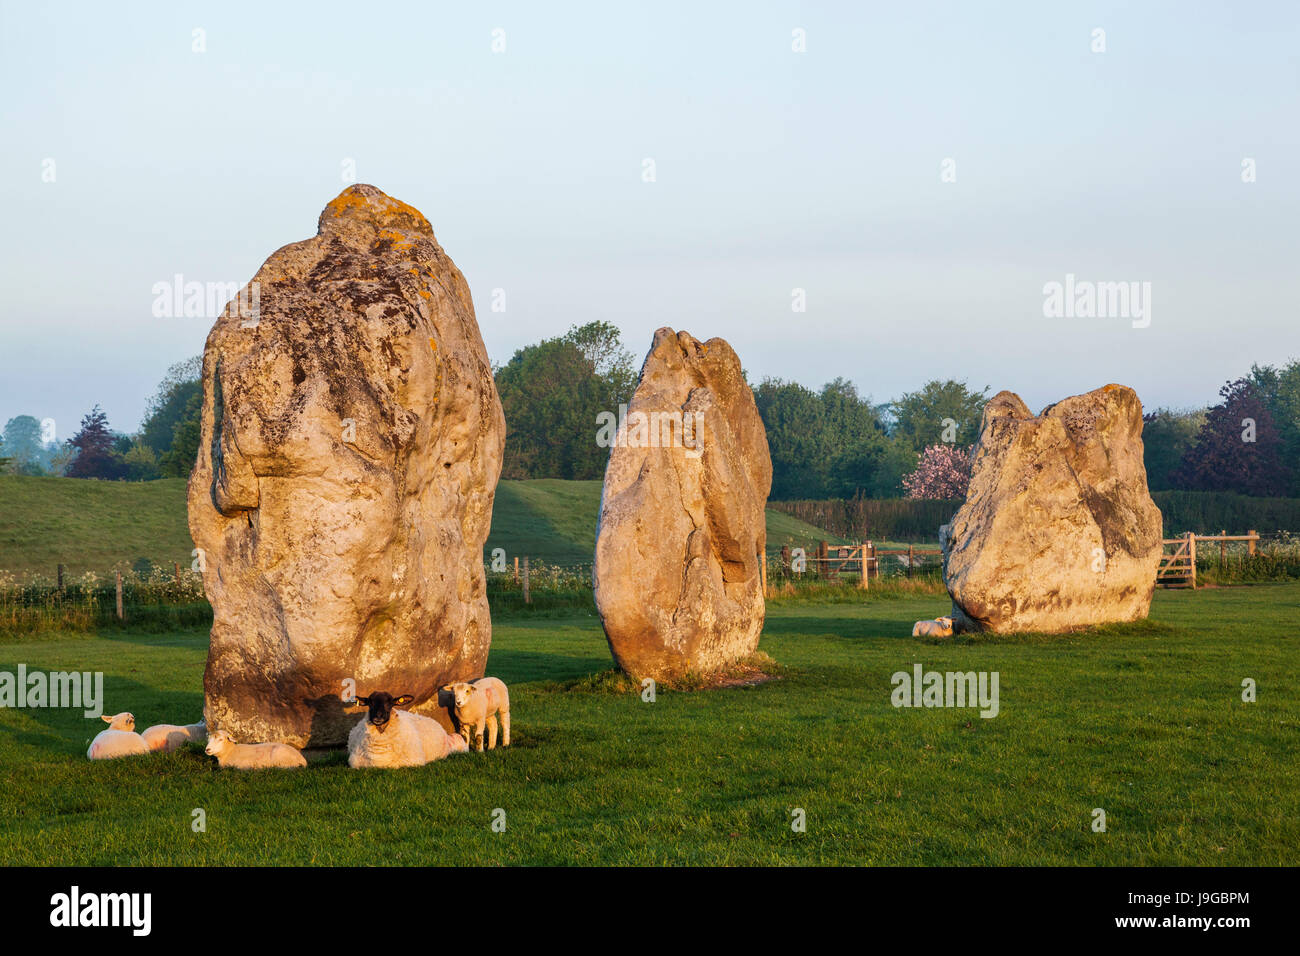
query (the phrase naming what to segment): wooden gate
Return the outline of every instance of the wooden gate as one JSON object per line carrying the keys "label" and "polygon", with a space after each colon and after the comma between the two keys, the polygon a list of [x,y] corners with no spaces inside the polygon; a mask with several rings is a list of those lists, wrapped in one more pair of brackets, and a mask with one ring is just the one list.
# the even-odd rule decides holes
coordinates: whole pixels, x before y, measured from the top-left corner
{"label": "wooden gate", "polygon": [[1196,562],[1196,539],[1194,534],[1188,533],[1184,538],[1164,539],[1162,543],[1165,547],[1175,546],[1173,553],[1163,553],[1158,568],[1156,582],[1158,586],[1168,588],[1195,588]]}

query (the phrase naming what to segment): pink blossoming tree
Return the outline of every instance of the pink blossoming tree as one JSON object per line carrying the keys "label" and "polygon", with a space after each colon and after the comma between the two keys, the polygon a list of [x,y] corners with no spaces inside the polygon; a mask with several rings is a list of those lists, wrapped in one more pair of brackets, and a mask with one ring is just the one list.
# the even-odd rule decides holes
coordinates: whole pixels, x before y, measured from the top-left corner
{"label": "pink blossoming tree", "polygon": [[907,492],[907,497],[915,499],[957,499],[965,497],[971,474],[971,449],[948,444],[928,445],[918,456],[918,463],[915,470],[902,478],[902,483]]}

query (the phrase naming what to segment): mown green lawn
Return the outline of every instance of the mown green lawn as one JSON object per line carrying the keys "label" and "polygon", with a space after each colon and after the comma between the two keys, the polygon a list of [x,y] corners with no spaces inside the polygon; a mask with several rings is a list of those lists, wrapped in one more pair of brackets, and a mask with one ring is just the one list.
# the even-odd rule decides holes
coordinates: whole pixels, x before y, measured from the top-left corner
{"label": "mown green lawn", "polygon": [[[762,647],[789,669],[783,678],[754,688],[659,694],[657,699],[565,686],[611,665],[597,620],[591,617],[497,620],[489,670],[512,685],[514,747],[407,770],[356,772],[334,754],[302,771],[222,772],[198,750],[95,764],[83,755],[97,724],[69,711],[0,710],[0,861],[12,864],[821,864],[1295,864],[1300,861],[1300,646],[1295,627],[1300,584],[1157,594],[1150,622],[1061,637],[929,642],[909,637],[912,620],[944,611],[939,597],[874,595],[865,603],[773,603]],[[109,710],[131,709],[141,722],[189,722],[199,715],[206,634],[198,630],[158,636],[124,631],[87,638],[49,637],[0,647],[0,668],[103,669]],[[890,675],[919,661],[928,669],[999,671],[1001,713],[984,720],[973,710],[893,708]],[[1258,702],[1242,703],[1241,680],[1257,680]],[[1107,832],[1090,829],[1094,807],[1107,812]],[[806,811],[806,833],[791,830],[794,808]],[[191,831],[195,808],[206,811],[207,831]],[[496,808],[505,810],[505,832],[491,829]]]}

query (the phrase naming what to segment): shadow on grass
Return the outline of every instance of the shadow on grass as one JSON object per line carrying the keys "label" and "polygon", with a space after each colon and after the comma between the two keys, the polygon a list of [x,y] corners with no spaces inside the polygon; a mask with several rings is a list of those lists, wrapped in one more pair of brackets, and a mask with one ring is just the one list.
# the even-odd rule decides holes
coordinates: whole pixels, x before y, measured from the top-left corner
{"label": "shadow on grass", "polygon": [[608,655],[569,655],[493,647],[490,652],[487,671],[490,675],[498,677],[508,684],[538,681],[559,681],[579,678],[607,668],[610,662]]}
{"label": "shadow on grass", "polygon": [[[0,720],[0,739],[17,744],[24,744],[59,753],[83,755],[93,737],[108,726],[98,717],[84,717],[84,707],[40,707],[16,709],[6,708],[6,719]],[[135,716],[137,732],[160,723],[190,724],[201,718],[203,711],[203,694],[178,690],[163,690],[131,679],[105,674],[103,708],[106,716],[128,710]],[[11,715],[20,715],[37,724],[38,728],[13,726]]]}

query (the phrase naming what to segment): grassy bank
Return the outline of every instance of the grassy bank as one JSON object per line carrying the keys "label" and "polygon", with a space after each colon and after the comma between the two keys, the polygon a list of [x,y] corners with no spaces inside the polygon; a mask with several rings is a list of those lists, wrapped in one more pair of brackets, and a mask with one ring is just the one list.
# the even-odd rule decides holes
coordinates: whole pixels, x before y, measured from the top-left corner
{"label": "grassy bank", "polygon": [[[581,613],[504,616],[495,626],[489,671],[511,684],[515,747],[400,772],[355,772],[332,754],[302,772],[222,773],[198,751],[91,764],[83,753],[98,724],[68,710],[0,710],[5,783],[0,789],[0,860],[12,864],[369,864],[379,855],[389,864],[591,863],[1134,864],[1300,864],[1300,766],[1295,745],[1300,719],[1299,640],[1289,622],[1300,588],[1294,584],[1157,593],[1150,622],[1063,636],[930,642],[909,637],[912,621],[935,614],[935,596],[902,594],[858,603],[772,602],[761,647],[786,667],[782,678],[750,688],[659,694],[654,704],[607,688],[610,659],[596,618]],[[161,633],[116,630],[81,636],[51,635],[0,647],[0,668],[104,670],[108,709],[132,709],[141,723],[194,721],[200,711],[205,628]],[[1001,713],[989,720],[970,709],[897,709],[890,705],[891,675],[918,662],[929,670],[998,671]],[[1258,681],[1258,703],[1241,702],[1241,680]],[[1091,832],[1092,810],[1107,813],[1107,832]],[[807,832],[790,829],[796,807],[806,812]],[[195,808],[206,812],[206,833],[191,830]],[[506,811],[505,833],[490,827],[496,809]]]}
{"label": "grassy bank", "polygon": [[[185,482],[179,478],[137,483],[0,475],[0,569],[22,577],[34,574],[51,579],[62,562],[69,577],[131,569],[147,574],[154,565],[170,571],[176,562],[183,569],[190,567],[192,546],[187,523]],[[591,563],[602,482],[545,480],[499,482],[486,554],[498,547],[504,549],[509,560],[524,555],[546,564],[564,566]],[[842,540],[789,515],[769,509],[766,521],[769,547],[812,547],[821,539],[840,544]]]}

